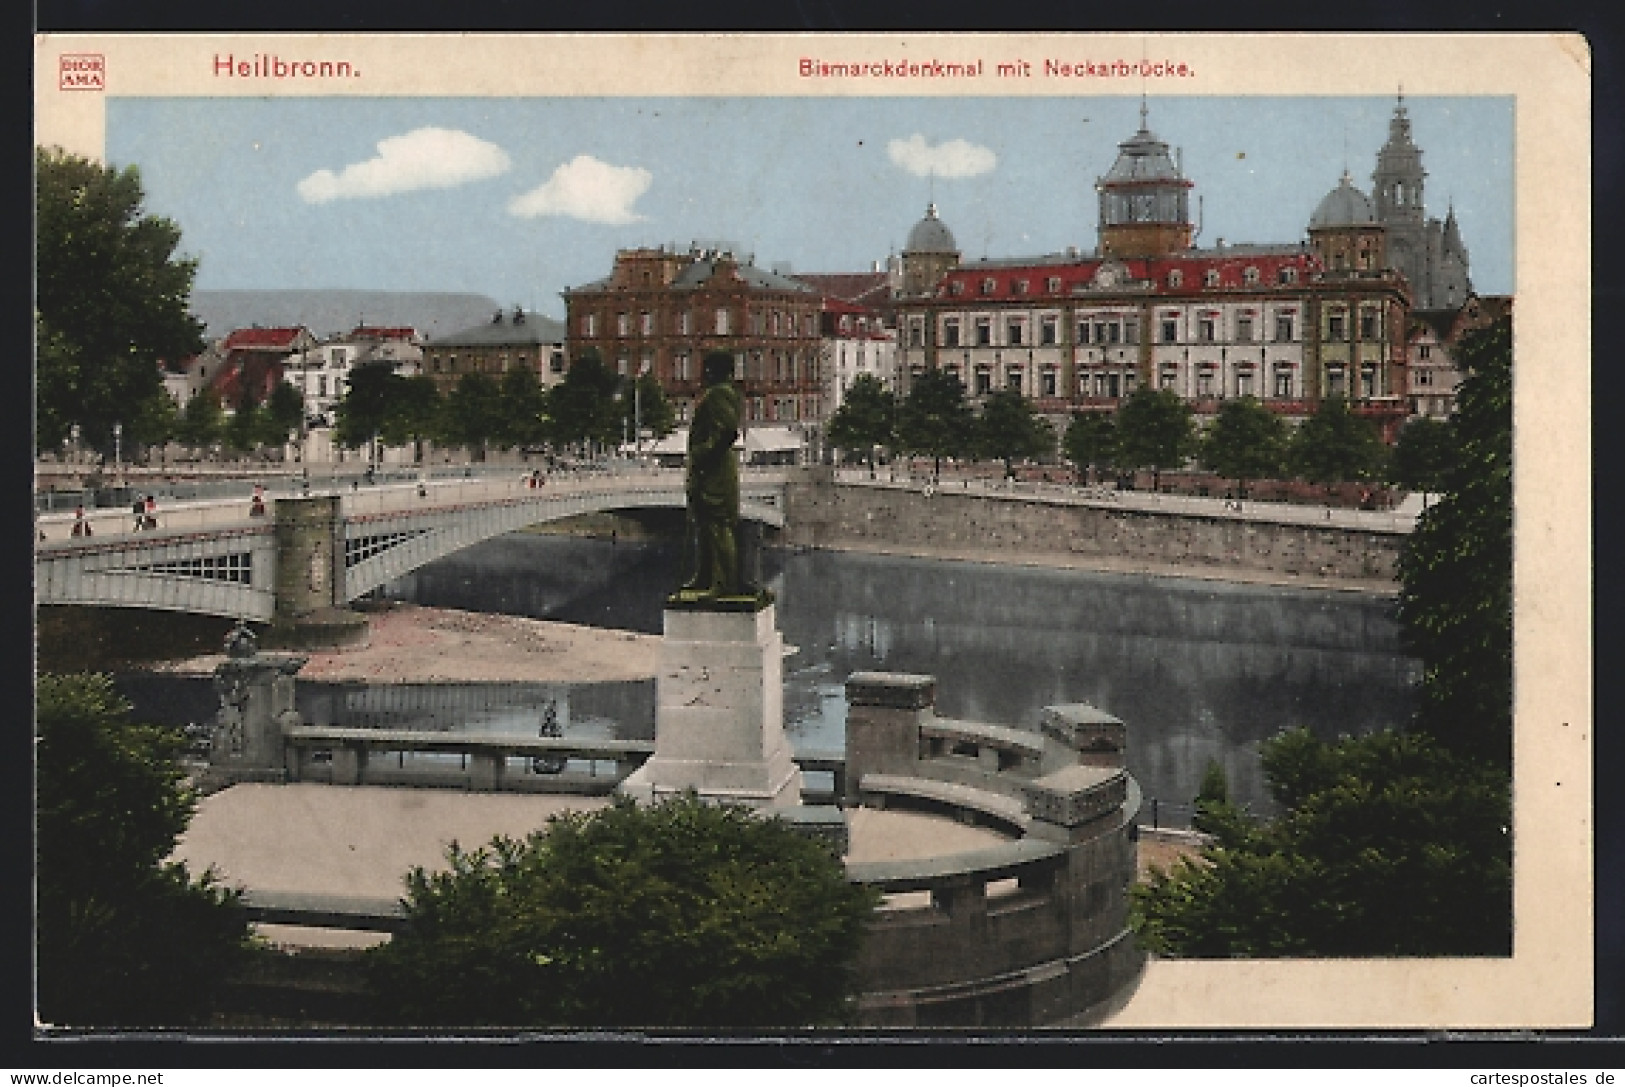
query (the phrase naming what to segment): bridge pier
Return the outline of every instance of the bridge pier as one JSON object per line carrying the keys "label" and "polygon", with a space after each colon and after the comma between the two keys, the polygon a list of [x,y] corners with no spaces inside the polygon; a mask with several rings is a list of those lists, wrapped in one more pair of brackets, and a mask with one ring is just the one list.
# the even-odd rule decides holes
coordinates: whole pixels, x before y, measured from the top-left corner
{"label": "bridge pier", "polygon": [[343,511],[339,495],[280,497],[275,504],[276,577],[275,584],[275,610],[266,641],[283,648],[320,648],[364,643],[368,634],[366,617],[346,607]]}

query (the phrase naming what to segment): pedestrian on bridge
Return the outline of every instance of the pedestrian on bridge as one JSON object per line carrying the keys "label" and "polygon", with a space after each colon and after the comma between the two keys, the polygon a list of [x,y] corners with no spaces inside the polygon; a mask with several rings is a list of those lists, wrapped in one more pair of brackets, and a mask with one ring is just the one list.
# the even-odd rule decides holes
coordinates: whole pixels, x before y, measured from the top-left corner
{"label": "pedestrian on bridge", "polygon": [[262,517],[267,515],[266,504],[264,500],[264,489],[262,485],[255,484],[249,513],[251,517]]}
{"label": "pedestrian on bridge", "polygon": [[72,526],[71,537],[88,537],[93,535],[92,525],[85,518],[83,505],[75,507],[75,519]]}

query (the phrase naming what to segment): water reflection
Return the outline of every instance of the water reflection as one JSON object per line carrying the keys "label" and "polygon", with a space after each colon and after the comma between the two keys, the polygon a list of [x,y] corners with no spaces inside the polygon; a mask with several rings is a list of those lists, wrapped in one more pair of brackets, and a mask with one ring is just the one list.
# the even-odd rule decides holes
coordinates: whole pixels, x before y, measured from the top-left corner
{"label": "water reflection", "polygon": [[[1210,758],[1224,766],[1238,800],[1269,810],[1256,745],[1285,728],[1303,726],[1325,738],[1402,724],[1409,714],[1418,667],[1401,653],[1390,601],[1363,595],[825,552],[767,552],[762,572],[777,595],[780,628],[794,652],[785,662],[786,727],[797,751],[839,752],[845,727],[844,680],[854,671],[877,669],[934,674],[940,715],[1034,728],[1044,705],[1089,701],[1129,724],[1129,768],[1167,814],[1188,803]],[[491,540],[425,567],[387,587],[385,596],[424,604],[658,633],[664,596],[674,587],[678,555],[667,543],[597,541],[521,534]],[[297,706],[307,722],[320,724],[534,734],[550,702],[567,736],[649,739],[654,735],[654,682],[641,683],[364,685],[300,682]],[[173,723],[211,719],[217,704],[210,680],[126,676],[120,684],[144,716]]]}
{"label": "water reflection", "polygon": [[[844,679],[853,671],[872,669],[931,673],[937,678],[940,715],[1032,727],[1044,705],[1090,701],[1130,725],[1130,766],[1147,793],[1173,805],[1189,802],[1209,758],[1225,766],[1235,796],[1264,810],[1268,799],[1256,753],[1258,741],[1297,725],[1326,738],[1401,724],[1408,718],[1418,667],[1401,653],[1390,601],[1365,595],[827,552],[767,553],[763,571],[778,595],[780,628],[795,652],[785,663],[787,729],[798,750],[839,751],[845,731]],[[393,584],[386,594],[422,604],[515,614],[648,632],[660,631],[662,596],[672,588],[678,556],[667,544],[605,542],[515,534],[462,551]]]}

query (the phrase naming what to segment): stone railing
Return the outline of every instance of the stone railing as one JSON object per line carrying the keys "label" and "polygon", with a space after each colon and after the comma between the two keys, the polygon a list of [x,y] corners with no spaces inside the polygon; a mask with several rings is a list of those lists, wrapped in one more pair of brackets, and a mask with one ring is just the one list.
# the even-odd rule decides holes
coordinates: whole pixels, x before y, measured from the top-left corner
{"label": "stone railing", "polygon": [[[653,741],[532,737],[444,732],[292,725],[281,730],[287,779],[346,785],[439,785],[486,791],[609,793],[655,751]],[[406,767],[404,756],[391,766],[389,755],[440,754],[461,756],[458,766]],[[587,763],[586,771],[567,768],[570,761]],[[519,760],[518,773],[509,760]],[[604,773],[598,773],[599,765],[608,764]]]}
{"label": "stone railing", "polygon": [[1117,719],[1085,704],[1046,708],[1038,732],[941,719],[934,714],[935,680],[928,676],[860,672],[847,680],[847,805],[925,808],[996,827],[1011,839],[990,849],[903,861],[848,863],[848,876],[889,896],[870,927],[861,960],[860,1021],[873,1026],[978,1026],[1085,1025],[1107,1014],[1131,992],[1143,963],[1129,928],[1127,891],[1136,875],[1135,817],[1141,800],[1138,786],[1124,768],[1125,727]]}

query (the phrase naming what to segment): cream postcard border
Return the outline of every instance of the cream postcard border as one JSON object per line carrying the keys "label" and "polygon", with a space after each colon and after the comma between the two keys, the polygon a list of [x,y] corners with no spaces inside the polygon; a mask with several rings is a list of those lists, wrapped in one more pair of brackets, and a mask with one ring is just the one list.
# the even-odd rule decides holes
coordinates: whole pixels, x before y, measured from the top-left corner
{"label": "cream postcard border", "polygon": [[[1528,1029],[1589,1027],[1593,1009],[1591,525],[1590,500],[1590,53],[1578,34],[1301,34],[957,34],[455,35],[318,34],[40,35],[35,40],[35,141],[98,158],[103,154],[106,97],[722,95],[890,96],[1393,95],[1483,94],[1515,96],[1515,896],[1515,952],[1506,960],[1427,960],[1152,962],[1129,1007],[1107,1026],[1142,1029]],[[904,57],[983,66],[982,74],[957,78],[819,79],[800,75],[801,58],[882,62]],[[1000,78],[998,63],[1139,60],[1184,63],[1184,75]],[[278,78],[253,75],[255,54],[348,63],[347,77]],[[62,55],[95,55],[80,81],[100,89],[64,88]],[[226,56],[251,63],[248,76],[218,71]]]}

